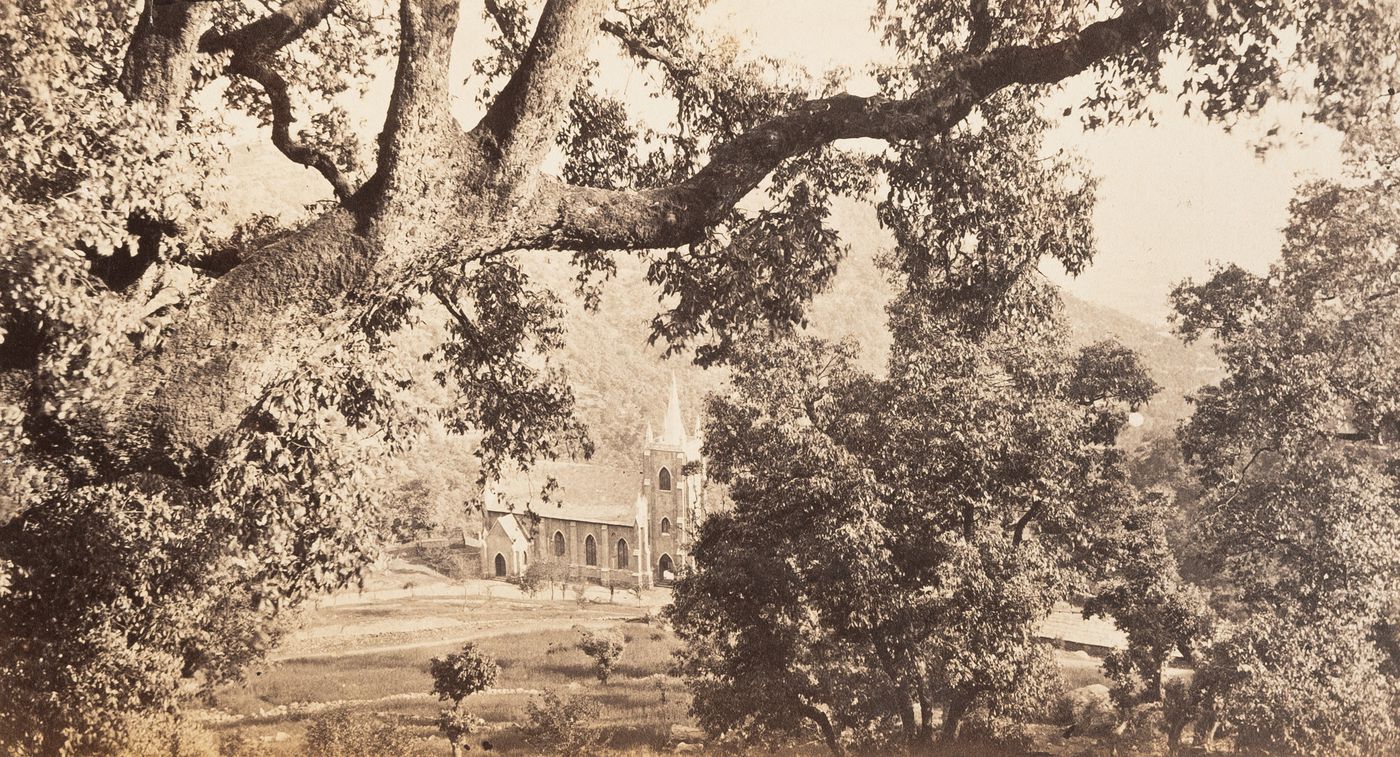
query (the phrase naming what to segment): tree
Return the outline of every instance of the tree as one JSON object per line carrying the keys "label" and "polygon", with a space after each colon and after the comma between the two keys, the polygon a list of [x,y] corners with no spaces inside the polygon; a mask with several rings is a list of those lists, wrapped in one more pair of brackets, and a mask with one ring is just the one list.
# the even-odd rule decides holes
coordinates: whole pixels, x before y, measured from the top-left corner
{"label": "tree", "polygon": [[449,740],[455,757],[459,757],[466,736],[480,729],[484,721],[474,716],[463,707],[463,700],[474,693],[488,689],[496,683],[500,669],[494,660],[480,651],[474,643],[467,643],[460,651],[442,658],[433,658],[430,662],[430,673],[434,681],[432,692],[443,700],[452,701],[452,706],[441,711],[438,720],[439,728]]}
{"label": "tree", "polygon": [[936,282],[912,270],[890,313],[896,341],[886,378],[877,379],[855,367],[853,347],[808,339],[772,340],[745,351],[734,376],[732,393],[709,402],[706,447],[710,475],[728,487],[734,509],[707,520],[694,551],[696,571],[677,584],[671,618],[688,647],[682,665],[700,722],[711,731],[787,735],[814,725],[834,753],[865,742],[903,742],[912,748],[957,740],[965,720],[1025,716],[1046,702],[1055,679],[1053,660],[1033,635],[1054,604],[1089,575],[1083,563],[1103,516],[1129,495],[1113,441],[1127,413],[1157,390],[1130,352],[1104,343],[1071,353],[1051,295],[1030,274],[1003,285],[1002,295],[980,300],[951,277]]}
{"label": "tree", "polygon": [[499,674],[499,668],[494,660],[480,651],[474,643],[467,643],[460,651],[441,658],[433,658],[430,662],[430,673],[434,682],[432,692],[441,699],[459,703],[467,696],[487,689],[494,685]]}
{"label": "tree", "polygon": [[[898,60],[882,73],[879,95],[812,95],[836,87],[707,39],[696,19],[704,2],[614,3],[609,0],[486,0],[494,29],[473,66],[484,116],[464,130],[454,117],[450,57],[462,0],[402,0],[385,15],[359,0],[288,0],[270,11],[257,4],[146,0],[140,4],[26,0],[0,9],[0,112],[6,115],[0,183],[0,410],[7,436],[1,458],[29,482],[0,538],[9,584],[0,660],[40,647],[85,661],[76,684],[41,662],[6,672],[17,694],[5,707],[54,706],[42,750],[62,749],[100,730],[109,710],[166,706],[182,682],[210,686],[233,672],[204,665],[224,646],[249,648],[283,609],[358,579],[383,529],[362,477],[413,440],[417,411],[399,400],[408,380],[379,359],[427,302],[450,323],[435,374],[459,399],[442,413],[449,428],[478,435],[483,479],[510,465],[589,446],[565,378],[547,358],[562,340],[558,296],[532,284],[521,258],[548,249],[572,254],[587,299],[611,272],[614,250],[650,255],[649,277],[665,296],[653,336],[708,363],[723,361],[736,338],[757,325],[790,328],[833,271],[842,249],[823,223],[830,198],[874,188],[878,171],[916,176],[934,193],[894,191],[887,205],[909,235],[939,209],[976,206],[958,174],[938,170],[942,137],[975,130],[988,109],[1026,112],[1066,79],[1091,70],[1101,83],[1080,112],[1089,126],[1140,115],[1169,58],[1188,60],[1187,101],[1210,117],[1226,121],[1303,90],[1316,118],[1346,126],[1387,91],[1395,18],[1367,4],[1270,0],[1246,5],[1205,0],[1141,0],[1075,5],[879,2],[876,15]],[[175,606],[212,575],[227,581],[249,623],[224,623],[225,606],[200,606],[153,645],[136,616],[45,612],[89,601],[74,585],[46,582],[55,551],[23,546],[80,514],[65,501],[126,500],[127,532],[85,528],[82,550],[130,550],[173,497],[207,519],[200,563],[167,550],[154,555],[182,566],[167,582],[141,572],[132,556],[107,588],[142,606]],[[259,218],[231,229],[213,193],[238,112],[251,115],[282,154],[325,178],[334,197],[286,228]],[[644,125],[592,76],[598,51],[619,56],[675,107],[668,123]],[[393,87],[380,135],[361,143],[339,99],[370,84],[378,62],[393,56]],[[888,142],[887,164],[832,146],[851,137]],[[139,667],[142,686],[117,658],[140,648],[171,662]],[[739,205],[760,186],[771,192],[761,211]],[[1314,71],[1314,89],[1292,87],[1290,70]],[[556,151],[563,153],[561,176],[544,172]],[[110,630],[108,647],[84,641]],[[96,695],[150,690],[137,698]]]}
{"label": "tree", "polygon": [[586,655],[594,661],[596,675],[601,683],[607,683],[613,667],[624,651],[625,641],[615,630],[598,630],[580,629],[581,636],[577,646]]}
{"label": "tree", "polygon": [[1396,281],[1400,274],[1400,208],[1395,191],[1400,150],[1392,128],[1351,135],[1352,177],[1345,183],[1316,182],[1303,187],[1293,205],[1280,260],[1264,277],[1226,266],[1204,283],[1187,282],[1174,291],[1178,329],[1189,338],[1211,333],[1228,375],[1217,385],[1201,390],[1194,415],[1181,431],[1183,449],[1204,492],[1199,536],[1225,586],[1211,597],[1226,623],[1204,655],[1189,700],[1197,703],[1198,731],[1232,733],[1239,748],[1262,753],[1377,754],[1400,748],[1400,633],[1400,538],[1393,527],[1400,512],[1400,483],[1393,443],[1400,421],[1396,351]]}
{"label": "tree", "polygon": [[1179,651],[1189,664],[1194,661],[1196,649],[1210,640],[1213,625],[1205,591],[1182,580],[1167,538],[1167,528],[1173,514],[1168,496],[1156,492],[1127,502],[1128,509],[1112,533],[1102,537],[1095,557],[1103,577],[1082,609],[1085,618],[1107,614],[1128,636],[1128,647],[1111,651],[1103,663],[1105,673],[1115,682],[1112,693],[1119,706],[1127,710],[1141,702],[1158,703],[1164,698],[1163,674],[1172,655]]}

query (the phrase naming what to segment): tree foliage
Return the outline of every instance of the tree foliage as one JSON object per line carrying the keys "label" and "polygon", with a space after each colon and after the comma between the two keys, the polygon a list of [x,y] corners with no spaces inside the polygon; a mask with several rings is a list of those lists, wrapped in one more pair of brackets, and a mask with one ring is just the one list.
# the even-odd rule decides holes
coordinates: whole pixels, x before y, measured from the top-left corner
{"label": "tree foliage", "polygon": [[[930,265],[962,283],[939,291],[949,309],[977,307],[969,292],[1015,288],[1043,253],[1076,270],[1086,262],[1088,182],[1074,177],[1072,159],[1038,155],[1045,100],[1060,83],[1085,71],[1098,85],[1078,113],[1089,126],[1137,117],[1175,58],[1190,64],[1181,91],[1190,107],[1225,123],[1287,97],[1327,124],[1352,126],[1395,84],[1396,19],[1382,0],[1124,0],[1106,3],[875,2],[874,19],[895,56],[875,97],[842,95],[843,76],[814,74],[749,52],[704,30],[704,1],[491,0],[483,5],[493,27],[470,70],[484,116],[465,129],[451,109],[458,83],[449,70],[460,0],[291,0],[277,5],[147,0],[141,3],[20,0],[0,9],[0,407],[4,477],[21,483],[0,534],[0,614],[18,619],[0,629],[6,706],[21,723],[52,725],[23,748],[54,752],[99,736],[119,708],[167,706],[182,684],[198,690],[234,673],[217,648],[257,650],[281,610],[357,580],[384,529],[367,473],[410,444],[426,409],[402,401],[411,378],[388,371],[383,357],[406,327],[436,313],[450,324],[431,359],[454,400],[441,420],[477,439],[483,480],[510,466],[590,447],[565,376],[550,359],[561,343],[559,295],[531,280],[522,259],[548,249],[571,253],[580,294],[595,301],[620,252],[648,256],[650,281],[661,292],[653,338],[711,364],[731,359],[741,342],[768,329],[791,331],[838,264],[844,247],[825,223],[832,198],[883,192],[881,212],[906,251],[896,268],[913,278]],[[228,219],[215,191],[248,117],[284,156],[324,177],[334,198],[285,228]],[[345,106],[392,67],[392,93],[377,136],[359,133]],[[49,581],[69,549],[114,555],[94,591]],[[591,74],[618,64],[667,107],[651,118]],[[148,606],[163,627],[148,639],[144,613],[98,613],[100,600]],[[197,549],[177,555],[175,523],[202,535]],[[156,576],[140,566],[146,550],[168,556],[171,571]],[[884,151],[853,154],[840,141],[880,139]],[[180,605],[196,588],[229,603]],[[72,540],[32,544],[31,533]]]}
{"label": "tree foliage", "polygon": [[459,703],[467,696],[494,686],[499,674],[499,668],[494,660],[480,651],[474,643],[468,643],[459,651],[442,658],[432,658],[429,668],[434,683],[432,692],[441,699]]}
{"label": "tree foliage", "polygon": [[731,394],[710,400],[706,441],[710,475],[728,486],[734,509],[708,519],[696,548],[697,571],[678,583],[672,618],[687,645],[683,665],[699,720],[711,732],[743,732],[745,739],[781,738],[815,726],[833,751],[861,745],[956,740],[964,720],[1026,716],[1044,705],[1056,680],[1052,660],[1033,634],[1055,603],[1090,580],[1084,561],[1103,526],[1131,496],[1111,442],[1128,409],[1146,401],[1155,388],[1132,357],[1106,344],[1071,353],[1054,313],[1054,298],[1026,279],[1009,288],[1030,302],[983,305],[967,297],[963,312],[943,305],[965,286],[953,276],[934,283],[911,275],[905,293],[890,309],[896,343],[887,378],[875,378],[854,366],[854,348],[810,339],[776,340],[743,354]]}
{"label": "tree foliage", "polygon": [[1400,505],[1393,441],[1396,427],[1396,285],[1400,262],[1400,206],[1396,202],[1396,143],[1383,132],[1353,135],[1354,173],[1347,183],[1317,182],[1304,187],[1294,202],[1280,261],[1263,277],[1229,266],[1202,284],[1187,282],[1174,292],[1180,330],[1190,337],[1211,333],[1229,375],[1200,393],[1196,413],[1182,431],[1183,447],[1204,490],[1201,534],[1215,569],[1233,591],[1215,591],[1216,603],[1227,621],[1194,683],[1202,721],[1230,728],[1241,747],[1275,753],[1373,754],[1393,751],[1400,742],[1400,652],[1396,632],[1400,579],[1400,541],[1394,528]]}

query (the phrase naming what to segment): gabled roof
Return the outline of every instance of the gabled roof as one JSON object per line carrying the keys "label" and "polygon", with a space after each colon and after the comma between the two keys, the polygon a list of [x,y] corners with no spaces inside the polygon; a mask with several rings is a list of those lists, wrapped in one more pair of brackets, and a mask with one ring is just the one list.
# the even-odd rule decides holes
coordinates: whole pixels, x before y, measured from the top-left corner
{"label": "gabled roof", "polygon": [[497,520],[496,525],[501,528],[507,537],[516,548],[522,550],[527,548],[530,541],[522,528],[516,519],[515,514],[507,514]]}
{"label": "gabled roof", "polygon": [[[543,517],[631,526],[635,521],[635,505],[640,488],[641,476],[639,471],[596,465],[557,462],[539,464],[529,471],[507,475],[493,487],[497,497],[487,497],[487,510],[494,512],[523,512],[527,507]],[[551,493],[549,502],[543,502],[541,493],[552,476],[559,486]]]}

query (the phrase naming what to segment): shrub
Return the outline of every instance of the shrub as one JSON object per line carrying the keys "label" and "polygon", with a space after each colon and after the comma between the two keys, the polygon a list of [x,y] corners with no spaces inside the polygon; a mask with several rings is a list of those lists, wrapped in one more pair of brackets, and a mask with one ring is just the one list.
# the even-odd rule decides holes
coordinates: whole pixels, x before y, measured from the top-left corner
{"label": "shrub", "polygon": [[188,720],[164,714],[131,716],[125,720],[125,726],[121,731],[124,741],[116,752],[127,757],[218,757],[221,753],[218,740],[214,735]]}
{"label": "shrub", "polygon": [[363,757],[367,755],[419,755],[428,753],[427,745],[410,733],[401,725],[388,723],[376,716],[340,710],[322,715],[313,720],[306,732],[306,754],[310,757]]}
{"label": "shrub", "polygon": [[1118,710],[1114,703],[1108,687],[1102,684],[1094,684],[1070,691],[1067,696],[1070,718],[1074,731],[1079,735],[1103,735],[1111,731],[1118,722]]}
{"label": "shrub", "polygon": [[600,682],[607,683],[614,666],[624,650],[625,641],[622,636],[611,630],[593,631],[584,629],[577,647],[595,661],[595,672]]}
{"label": "shrub", "polygon": [[545,690],[538,699],[532,699],[527,705],[527,722],[520,729],[526,742],[538,750],[551,753],[571,755],[587,753],[594,750],[603,743],[602,735],[590,723],[596,721],[600,713],[600,706],[593,700],[580,697],[561,696],[551,690]]}
{"label": "shrub", "polygon": [[436,723],[440,732],[447,738],[452,747],[454,756],[460,755],[466,742],[468,736],[474,733],[479,733],[485,725],[485,721],[469,712],[459,701],[451,707],[442,709],[439,713]]}
{"label": "shrub", "polygon": [[544,569],[536,562],[530,565],[522,574],[508,577],[507,582],[517,587],[530,598],[534,598],[542,588],[545,580]]}

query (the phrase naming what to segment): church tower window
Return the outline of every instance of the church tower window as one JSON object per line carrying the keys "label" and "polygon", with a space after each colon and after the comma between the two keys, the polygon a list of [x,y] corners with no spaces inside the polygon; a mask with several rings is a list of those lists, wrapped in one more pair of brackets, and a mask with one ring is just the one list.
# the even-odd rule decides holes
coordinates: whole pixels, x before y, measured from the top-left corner
{"label": "church tower window", "polygon": [[663,517],[660,524],[660,532],[663,536],[670,533],[670,523],[669,518]]}
{"label": "church tower window", "polygon": [[672,477],[670,471],[663,466],[658,473],[658,489],[662,491],[670,491],[672,488]]}
{"label": "church tower window", "polygon": [[561,531],[556,531],[553,537],[553,552],[555,556],[562,557],[566,554],[565,538]]}
{"label": "church tower window", "polygon": [[597,566],[597,552],[596,543],[594,538],[591,534],[586,537],[585,544],[585,561],[587,566]]}

